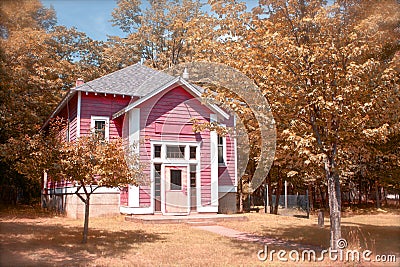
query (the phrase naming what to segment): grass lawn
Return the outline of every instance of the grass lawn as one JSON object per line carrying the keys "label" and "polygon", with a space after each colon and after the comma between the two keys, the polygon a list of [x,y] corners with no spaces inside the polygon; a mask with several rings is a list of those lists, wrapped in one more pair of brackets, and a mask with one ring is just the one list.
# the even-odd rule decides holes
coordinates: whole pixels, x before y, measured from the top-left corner
{"label": "grass lawn", "polygon": [[[342,215],[342,236],[347,240],[349,249],[355,249],[362,250],[369,249],[375,254],[385,255],[396,254],[398,263],[400,259],[400,215],[398,209],[390,212],[371,210],[362,210],[358,212],[345,211]],[[330,234],[329,227],[329,214],[325,213],[325,224],[324,228],[318,227],[318,219],[316,215],[310,215],[310,219],[287,216],[282,216],[260,213],[248,213],[249,221],[241,222],[225,222],[220,225],[238,230],[247,232],[262,236],[272,236],[282,240],[319,246],[325,249],[329,247],[329,238]]]}
{"label": "grass lawn", "polygon": [[70,219],[59,216],[50,216],[37,210],[37,212],[28,209],[24,211],[7,210],[0,212],[0,251],[1,255],[0,266],[140,266],[169,266],[173,265],[190,266],[210,265],[217,266],[245,265],[249,266],[259,264],[256,253],[262,247],[258,244],[239,242],[218,235],[195,229],[185,224],[163,224],[153,225],[130,222],[125,222],[123,216],[111,218],[94,218],[90,220],[89,239],[87,244],[81,244],[83,221]]}
{"label": "grass lawn", "polygon": [[[94,218],[90,220],[89,239],[87,244],[81,244],[83,221],[70,219],[60,216],[55,216],[37,209],[30,208],[8,209],[3,208],[0,212],[0,266],[172,266],[282,266],[281,262],[260,262],[257,258],[257,251],[263,248],[261,244],[239,241],[197,229],[185,224],[159,224],[152,225],[125,221],[123,216],[108,218]],[[312,244],[326,246],[328,238],[328,228],[321,229],[316,226],[316,218],[303,219],[265,214],[248,214],[250,220],[246,222],[226,222],[220,224],[225,226],[262,235],[266,234],[279,238]],[[367,241],[375,240],[375,248],[377,252],[383,251],[387,254],[390,250],[399,253],[399,216],[394,214],[381,214],[372,216],[362,215],[344,217],[344,232],[349,233],[353,231],[357,235],[364,236]],[[318,264],[303,263],[302,266],[317,266]],[[290,261],[286,266],[294,266]]]}

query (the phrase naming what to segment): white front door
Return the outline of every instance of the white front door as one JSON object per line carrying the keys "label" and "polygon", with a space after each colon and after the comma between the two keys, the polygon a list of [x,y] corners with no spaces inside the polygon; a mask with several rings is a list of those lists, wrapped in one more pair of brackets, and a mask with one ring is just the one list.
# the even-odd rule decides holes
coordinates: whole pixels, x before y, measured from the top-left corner
{"label": "white front door", "polygon": [[190,211],[189,196],[188,172],[188,166],[166,166],[165,169],[165,213],[174,214],[189,214]]}

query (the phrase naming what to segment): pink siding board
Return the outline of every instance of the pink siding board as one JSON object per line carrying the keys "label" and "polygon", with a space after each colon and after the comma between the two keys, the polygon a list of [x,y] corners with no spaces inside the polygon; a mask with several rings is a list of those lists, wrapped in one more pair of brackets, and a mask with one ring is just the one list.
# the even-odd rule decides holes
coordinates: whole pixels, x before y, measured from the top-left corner
{"label": "pink siding board", "polygon": [[78,100],[77,94],[70,100],[68,110],[69,108],[70,114],[70,141],[74,141],[76,140],[77,132],[76,134],[77,126],[77,98]]}
{"label": "pink siding board", "polygon": [[[234,139],[230,134],[226,135],[226,148],[225,146],[226,152],[226,165],[222,167],[219,167],[219,185],[222,186],[234,186],[235,184],[235,176],[236,172],[235,167],[235,162],[236,158],[235,154]],[[233,127],[234,125],[234,118],[232,114],[229,119],[222,122],[224,124],[229,128]]]}
{"label": "pink siding board", "polygon": [[90,133],[91,121],[91,116],[106,116],[110,118],[109,133],[110,139],[118,137],[122,137],[123,120],[120,118],[114,119],[116,120],[111,120],[112,115],[128,105],[131,100],[131,97],[124,97],[117,95],[118,96],[100,94],[96,95],[93,93],[86,94],[82,92],[81,101],[81,122],[80,129],[81,135],[86,135]]}
{"label": "pink siding board", "polygon": [[120,192],[120,206],[128,206],[128,187],[124,187],[126,188],[122,188]]}
{"label": "pink siding board", "polygon": [[[192,141],[194,142],[203,141],[200,151],[201,157],[200,165],[201,169],[201,198],[204,205],[209,204],[211,199],[211,191],[210,152],[209,131],[205,131],[197,134],[193,133],[191,119],[196,118],[202,121],[209,121],[210,111],[207,107],[201,104],[199,100],[195,98],[182,87],[176,87],[150,99],[139,106],[141,117],[140,128],[141,126],[141,138],[144,138],[144,142],[140,146],[140,152],[141,160],[150,161],[151,157],[150,153],[151,149],[150,144],[150,140],[186,141]],[[150,205],[150,192],[149,187],[139,191],[140,197],[140,206]],[[143,172],[150,177],[150,165]]]}
{"label": "pink siding board", "polygon": [[[69,130],[70,140],[74,140],[76,136],[76,126],[77,106],[77,95],[75,95],[67,104],[57,115],[56,118],[60,118],[67,122],[69,121]],[[66,129],[64,129],[61,133],[62,135],[66,137]]]}

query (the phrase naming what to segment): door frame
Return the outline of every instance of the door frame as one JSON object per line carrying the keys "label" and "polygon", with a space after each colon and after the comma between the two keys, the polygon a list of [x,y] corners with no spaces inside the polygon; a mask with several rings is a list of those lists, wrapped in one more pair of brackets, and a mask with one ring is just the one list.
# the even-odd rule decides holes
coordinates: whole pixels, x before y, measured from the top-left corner
{"label": "door frame", "polygon": [[[190,164],[188,163],[165,163],[161,165],[161,211],[163,215],[189,215],[190,213],[190,207],[191,203],[190,202],[191,198],[190,189]],[[167,212],[166,209],[167,202],[166,201],[166,167],[177,167],[186,168],[186,181],[187,187],[186,185],[187,197],[187,208],[186,212]]]}
{"label": "door frame", "polygon": [[[183,141],[161,140],[150,140],[150,144],[151,148],[150,150],[151,156],[150,166],[151,170],[151,179],[152,183],[151,196],[153,202],[152,209],[153,213],[156,213],[155,208],[155,191],[154,164],[161,164],[161,213],[164,215],[171,215],[171,213],[166,213],[165,206],[165,166],[178,166],[187,167],[188,189],[188,199],[189,203],[191,199],[190,188],[190,165],[193,164],[197,165],[196,172],[196,210],[192,210],[192,212],[198,212],[201,207],[201,155],[200,151],[202,146],[202,141]],[[185,146],[185,154],[184,158],[176,159],[168,159],[166,155],[166,148],[168,145]],[[154,156],[154,145],[161,145],[161,156],[156,158]],[[189,153],[189,147],[192,146],[196,147],[196,159],[191,159]],[[189,210],[187,214],[190,214],[190,202],[189,204]],[[183,213],[179,213],[178,215],[183,215]]]}

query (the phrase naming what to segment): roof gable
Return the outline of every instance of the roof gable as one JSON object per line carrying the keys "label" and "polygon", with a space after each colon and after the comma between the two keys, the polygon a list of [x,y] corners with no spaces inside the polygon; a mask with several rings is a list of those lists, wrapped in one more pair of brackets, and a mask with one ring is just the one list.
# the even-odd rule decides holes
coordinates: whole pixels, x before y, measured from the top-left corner
{"label": "roof gable", "polygon": [[[140,98],[126,107],[114,114],[113,114],[112,118],[114,119],[129,111],[134,108],[160,93],[176,85],[181,85],[187,91],[195,97],[200,98],[203,90],[201,87],[192,85],[182,78],[181,77],[177,77],[165,83],[158,87],[153,86],[153,90],[145,96]],[[216,105],[212,104],[207,104],[208,109],[209,108],[226,119],[230,117],[226,112]]]}

